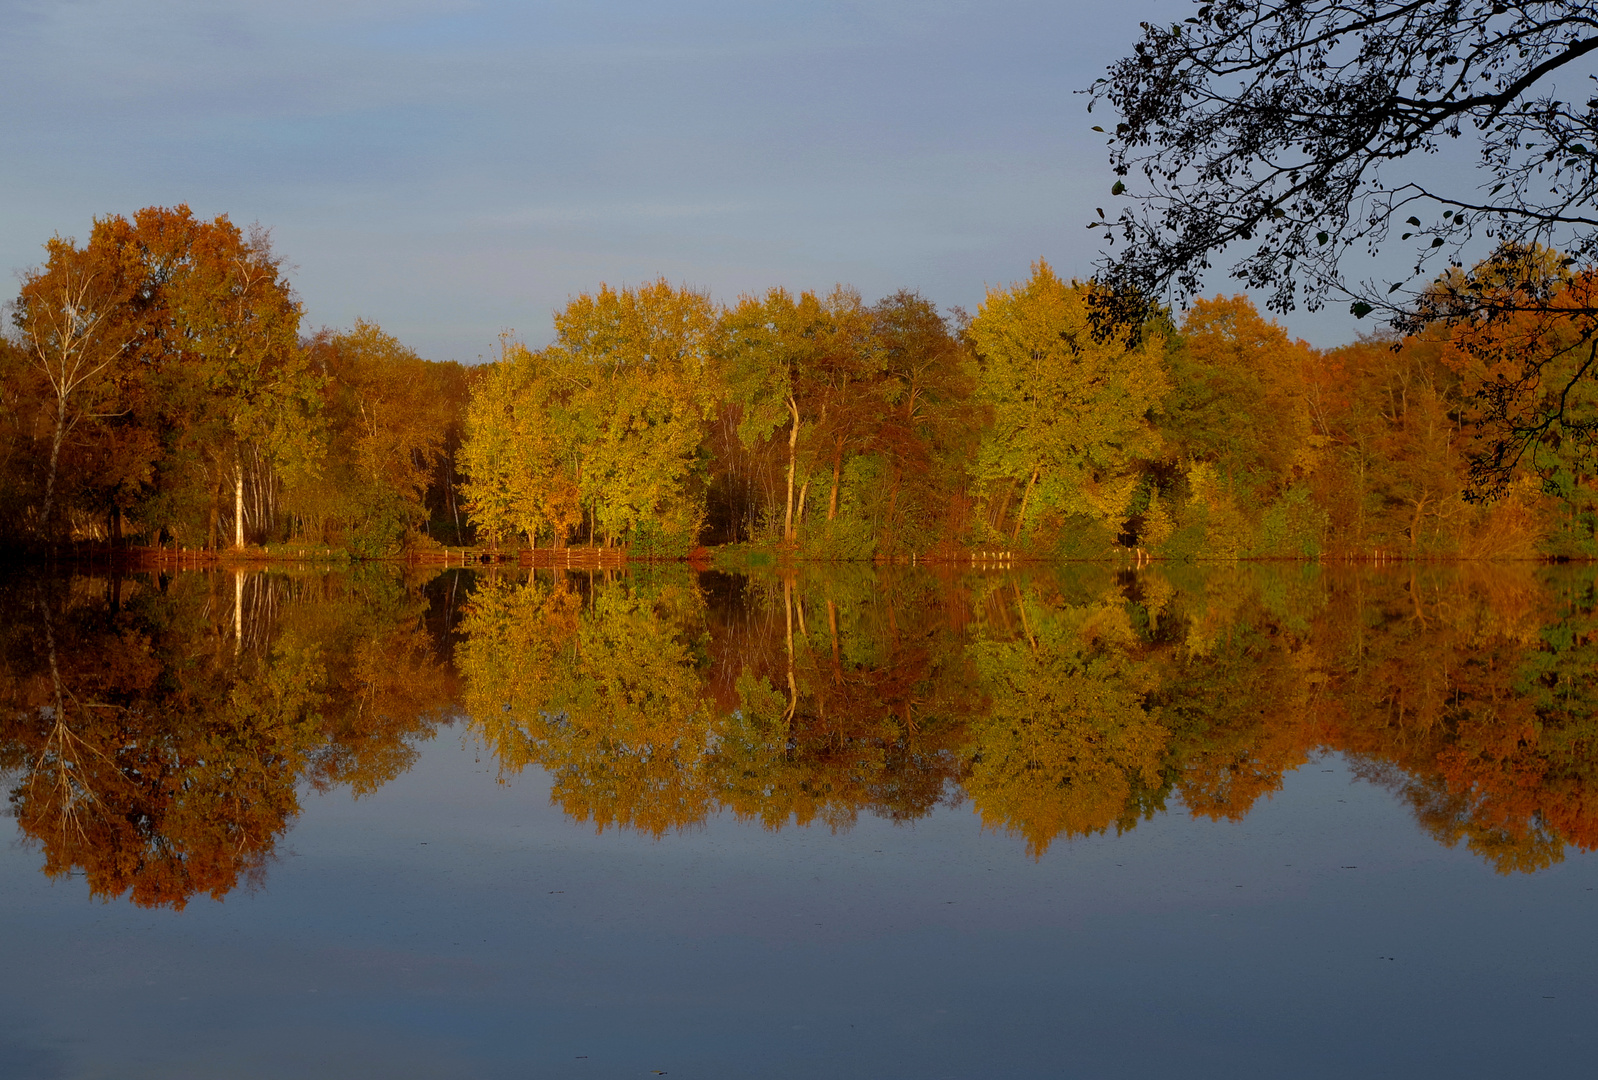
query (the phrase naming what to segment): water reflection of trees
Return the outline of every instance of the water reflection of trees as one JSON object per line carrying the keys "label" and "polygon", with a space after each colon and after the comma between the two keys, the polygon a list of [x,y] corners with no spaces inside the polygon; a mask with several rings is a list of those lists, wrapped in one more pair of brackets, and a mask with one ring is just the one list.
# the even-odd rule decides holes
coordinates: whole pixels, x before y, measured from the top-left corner
{"label": "water reflection of trees", "polygon": [[957,630],[925,621],[926,599],[872,587],[870,576],[832,575],[809,590],[780,579],[756,580],[709,575],[703,582],[679,569],[607,580],[559,572],[485,583],[476,592],[457,657],[465,678],[466,710],[508,771],[536,764],[553,774],[555,799],[577,819],[660,832],[698,822],[717,806],[775,827],[789,821],[847,825],[863,807],[900,819],[921,816],[944,796],[948,779],[959,775],[964,714],[960,670],[965,663]]}
{"label": "water reflection of trees", "polygon": [[121,579],[36,577],[0,585],[0,765],[22,835],[41,850],[47,874],[83,874],[94,895],[179,907],[198,892],[218,897],[261,874],[308,788],[368,793],[406,770],[441,718],[458,702],[507,774],[535,765],[552,775],[554,800],[574,819],[661,835],[723,812],[773,828],[815,823],[846,829],[864,813],[907,822],[958,801],[1039,856],[1058,840],[1129,828],[1165,810],[1237,821],[1317,753],[1343,751],[1361,778],[1392,790],[1437,841],[1464,845],[1502,872],[1535,870],[1598,844],[1598,596],[1592,567],[1421,567],[1401,572],[1289,565],[1158,568],[1118,574],[1092,564],[1028,573],[966,575],[856,566],[744,577],[661,567],[630,573],[450,574],[427,585],[387,571],[311,576],[219,573]]}
{"label": "water reflection of trees", "polygon": [[1360,776],[1393,789],[1441,843],[1464,843],[1500,870],[1533,870],[1558,860],[1566,845],[1598,847],[1598,705],[1593,689],[1598,631],[1592,571],[1541,567],[1432,567],[1397,573],[1286,564],[1249,567],[1171,567],[1118,575],[1091,565],[1040,573],[965,577],[856,567],[750,577],[671,571],[612,577],[546,572],[485,583],[472,604],[460,653],[467,711],[508,772],[539,764],[555,776],[555,798],[575,818],[662,834],[723,809],[774,828],[817,821],[845,828],[864,813],[911,821],[943,802],[968,800],[985,824],[1016,834],[1038,855],[1058,839],[1122,829],[1177,804],[1193,815],[1236,821],[1281,787],[1283,776],[1326,749],[1347,752]]}
{"label": "water reflection of trees", "polygon": [[383,573],[334,578],[212,573],[136,579],[42,578],[1,587],[0,766],[9,780],[11,806],[23,836],[42,850],[47,875],[83,874],[93,894],[106,899],[125,894],[141,905],[182,907],[197,892],[219,899],[241,882],[258,879],[277,842],[299,812],[298,785],[368,792],[404,770],[454,695],[452,676],[423,620],[429,604],[422,590]]}

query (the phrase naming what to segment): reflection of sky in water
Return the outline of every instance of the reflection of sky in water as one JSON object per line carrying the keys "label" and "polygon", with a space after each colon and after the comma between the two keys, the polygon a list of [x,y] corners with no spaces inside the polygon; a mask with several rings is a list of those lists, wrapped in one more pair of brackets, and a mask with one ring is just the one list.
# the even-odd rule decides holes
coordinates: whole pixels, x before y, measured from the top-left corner
{"label": "reflection of sky in water", "polygon": [[536,769],[501,786],[493,762],[455,728],[424,746],[416,768],[363,800],[310,794],[261,891],[195,902],[181,913],[87,900],[81,879],[51,883],[37,872],[38,854],[10,843],[0,855],[0,1074],[9,1077],[635,1077],[663,1069],[670,1077],[1277,1076],[1546,1076],[1587,1060],[1598,945],[1592,933],[1598,860],[1574,851],[1540,874],[1500,876],[1465,849],[1440,847],[1385,790],[1352,780],[1340,757],[1311,760],[1238,825],[1160,814],[1128,834],[1057,843],[1035,863],[1020,840],[981,830],[969,807],[943,807],[911,827],[865,817],[848,833],[790,827],[776,834],[723,818],[661,840],[574,823],[549,804],[547,783]]}

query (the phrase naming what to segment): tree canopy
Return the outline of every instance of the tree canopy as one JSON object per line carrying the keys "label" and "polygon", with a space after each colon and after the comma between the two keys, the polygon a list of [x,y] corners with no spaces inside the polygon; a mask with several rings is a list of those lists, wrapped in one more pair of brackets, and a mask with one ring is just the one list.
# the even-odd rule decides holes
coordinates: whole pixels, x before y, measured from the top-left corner
{"label": "tree canopy", "polygon": [[[1582,59],[1598,48],[1598,14],[1578,0],[1514,4],[1490,0],[1308,0],[1198,0],[1192,16],[1170,25],[1143,24],[1144,38],[1090,92],[1122,117],[1109,138],[1116,191],[1135,200],[1114,222],[1128,244],[1102,266],[1107,280],[1141,296],[1197,295],[1213,259],[1232,246],[1247,246],[1227,271],[1252,288],[1267,290],[1274,311],[1348,292],[1360,312],[1379,308],[1407,318],[1433,273],[1479,236],[1508,247],[1552,246],[1585,263],[1598,251],[1592,136],[1598,105],[1579,88],[1590,68]],[[1415,250],[1414,276],[1382,284],[1353,282],[1341,271],[1345,255],[1356,245],[1395,243]],[[1395,163],[1465,138],[1477,156],[1475,184],[1449,171],[1446,181]],[[1413,287],[1400,297],[1385,291],[1394,285]]]}
{"label": "tree canopy", "polygon": [[1549,248],[1501,253],[1437,277],[1421,296],[1437,314],[1415,330],[1319,351],[1295,339],[1244,296],[1194,297],[1183,314],[1142,308],[1136,341],[1096,333],[1106,283],[1064,278],[1040,260],[1024,280],[993,288],[973,316],[902,289],[870,302],[846,284],[819,293],[775,288],[722,305],[700,290],[659,281],[580,294],[555,314],[552,344],[532,350],[507,333],[497,360],[472,367],[425,360],[373,322],[302,334],[299,302],[265,231],[198,219],[182,205],[97,220],[87,242],[53,238],[44,264],[25,275],[0,352],[0,541],[16,544],[133,543],[257,552],[263,545],[342,550],[354,558],[410,557],[439,542],[532,548],[598,544],[657,559],[687,556],[701,545],[754,543],[765,557],[835,561],[1101,558],[1582,557],[1598,554],[1597,276]]}
{"label": "tree canopy", "polygon": [[[1100,332],[1137,329],[1149,304],[1198,297],[1214,269],[1266,295],[1269,309],[1281,312],[1343,299],[1358,318],[1379,312],[1404,335],[1437,323],[1502,325],[1529,313],[1576,324],[1579,345],[1591,342],[1594,305],[1550,274],[1544,252],[1555,251],[1558,267],[1587,266],[1598,256],[1598,99],[1587,86],[1598,44],[1598,12],[1580,0],[1509,4],[1493,0],[1197,0],[1192,16],[1170,24],[1143,23],[1143,39],[1088,90],[1093,100],[1120,115],[1109,135],[1114,194],[1132,200],[1124,210],[1091,223],[1109,235],[1095,299]],[[1530,349],[1516,370],[1483,393],[1489,419],[1504,428],[1477,453],[1469,495],[1502,495],[1523,454],[1563,417],[1562,351]],[[1394,257],[1375,278],[1351,268],[1350,257],[1381,252]],[[1490,253],[1494,269],[1487,277],[1462,271]],[[1455,164],[1460,150],[1475,157],[1473,173]]]}

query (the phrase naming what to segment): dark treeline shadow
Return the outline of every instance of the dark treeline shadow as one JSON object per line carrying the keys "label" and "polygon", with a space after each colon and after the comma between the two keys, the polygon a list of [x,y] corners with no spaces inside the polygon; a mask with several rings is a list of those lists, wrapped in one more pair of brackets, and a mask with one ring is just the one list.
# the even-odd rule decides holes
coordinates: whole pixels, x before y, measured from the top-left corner
{"label": "dark treeline shadow", "polygon": [[454,582],[423,583],[380,569],[345,575],[206,573],[120,578],[46,576],[0,582],[0,767],[22,838],[42,851],[46,875],[83,875],[93,895],[106,899],[126,895],[138,905],[180,908],[198,892],[220,899],[239,884],[259,881],[278,841],[298,815],[300,785],[366,794],[407,769],[457,695],[442,641]]}

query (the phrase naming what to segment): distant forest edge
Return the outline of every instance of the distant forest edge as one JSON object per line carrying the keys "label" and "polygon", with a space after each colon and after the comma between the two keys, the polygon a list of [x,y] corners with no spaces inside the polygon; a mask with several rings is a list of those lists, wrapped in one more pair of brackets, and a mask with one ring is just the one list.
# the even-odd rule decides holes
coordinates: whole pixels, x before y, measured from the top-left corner
{"label": "distant forest edge", "polygon": [[[555,343],[536,351],[507,336],[496,361],[475,367],[424,360],[373,323],[306,334],[300,307],[265,231],[198,219],[183,205],[97,219],[87,242],[52,238],[44,264],[24,274],[0,354],[0,537],[19,549],[104,541],[228,551],[278,544],[329,547],[366,559],[453,545],[557,547],[588,543],[670,558],[702,545],[753,544],[812,559],[959,558],[976,549],[1042,559],[1101,558],[1133,550],[1158,558],[1577,558],[1598,555],[1598,501],[1586,441],[1551,429],[1493,499],[1471,498],[1470,463],[1482,442],[1482,389],[1522,370],[1522,354],[1473,341],[1470,325],[1319,350],[1294,339],[1242,297],[1200,300],[1179,317],[1160,315],[1131,344],[1092,333],[1088,283],[1064,280],[1040,260],[1023,283],[991,290],[974,316],[901,291],[872,304],[844,285],[824,296],[774,289],[727,306],[665,281],[577,296],[555,318]],[[1517,346],[1556,355],[1545,385],[1568,388],[1562,415],[1569,432],[1594,419],[1593,384],[1553,323]],[[1548,294],[1592,285],[1549,252]]]}

